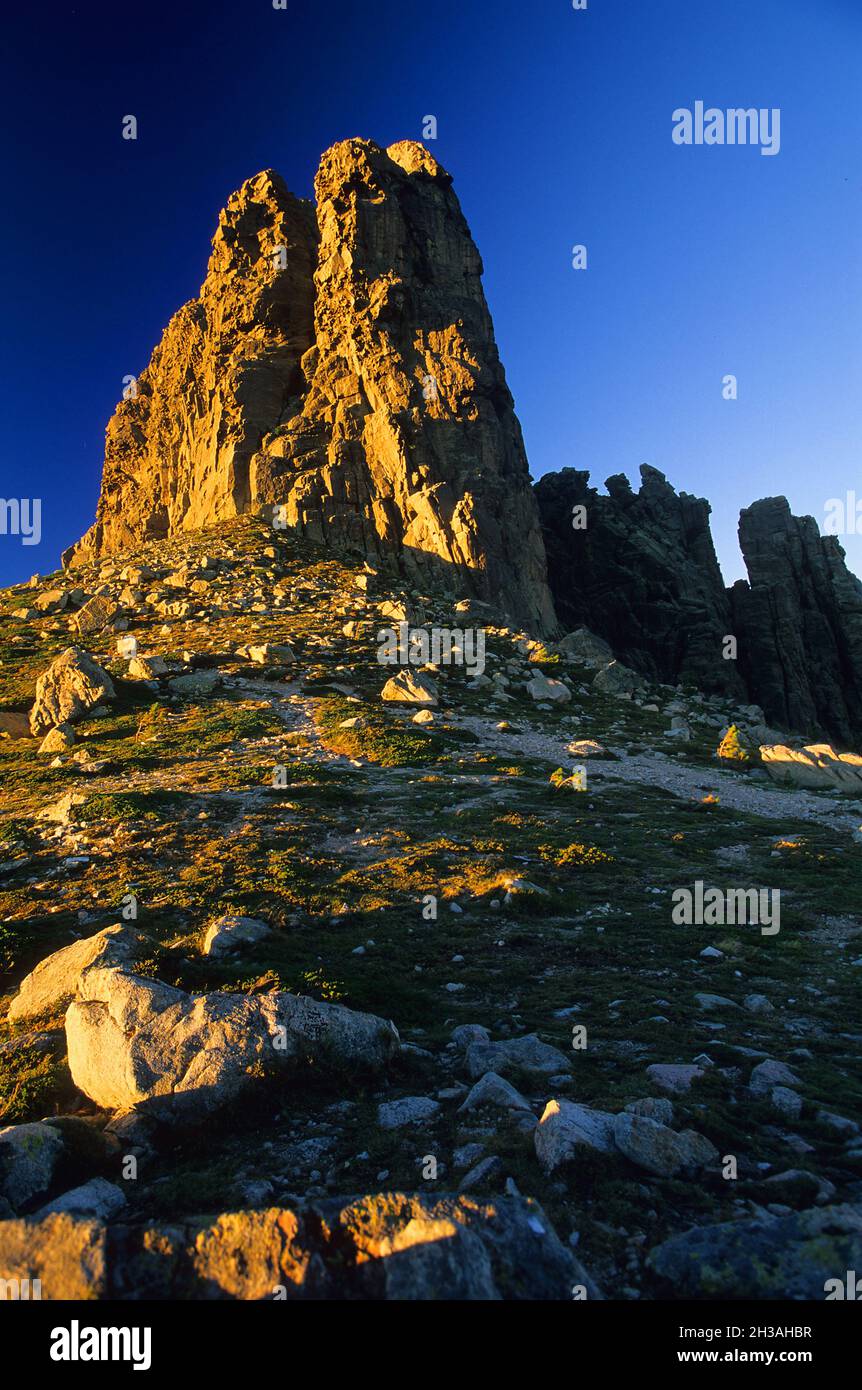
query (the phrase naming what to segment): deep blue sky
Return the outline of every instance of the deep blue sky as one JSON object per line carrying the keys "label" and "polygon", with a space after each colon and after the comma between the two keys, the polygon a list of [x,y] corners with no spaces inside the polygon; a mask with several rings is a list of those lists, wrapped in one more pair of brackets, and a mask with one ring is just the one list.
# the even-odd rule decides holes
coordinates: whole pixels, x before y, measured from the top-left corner
{"label": "deep blue sky", "polygon": [[[651,462],[679,488],[710,497],[717,547],[728,582],[742,573],[736,540],[738,509],[759,496],[785,493],[794,509],[823,519],[826,500],[861,488],[862,252],[860,248],[862,2],[854,0],[590,0],[585,14],[564,0],[290,0],[284,12],[267,0],[23,4],[0,30],[3,333],[0,384],[3,418],[0,495],[43,498],[43,541],[37,548],[0,535],[0,583],[48,571],[94,518],[105,429],[125,375],[141,371],[172,312],[199,289],[218,212],[233,188],[264,166],[279,169],[295,193],[309,196],[320,152],[337,139],[360,134],[384,143],[421,134],[423,116],[437,115],[440,138],[429,146],[450,171],[486,266],[485,285],[534,476],[568,465],[591,469],[593,483]],[[781,107],[781,153],[770,158],[749,147],[678,148],[671,140],[673,110],[700,100],[713,106]],[[862,535],[843,540],[852,567],[862,574]],[[739,401],[721,399],[724,374],[739,377]],[[588,246],[588,271],[570,268],[574,243]],[[138,117],[138,141],[121,139],[122,116]]]}

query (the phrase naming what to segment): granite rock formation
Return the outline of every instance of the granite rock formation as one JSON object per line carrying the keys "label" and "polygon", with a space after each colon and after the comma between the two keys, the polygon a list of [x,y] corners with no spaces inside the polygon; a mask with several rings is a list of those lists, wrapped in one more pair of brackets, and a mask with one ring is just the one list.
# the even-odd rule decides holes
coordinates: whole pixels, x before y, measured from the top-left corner
{"label": "granite rock formation", "polygon": [[753,699],[762,706],[769,720],[784,728],[804,732],[821,729],[843,742],[858,739],[862,730],[862,584],[845,566],[843,549],[835,536],[820,536],[814,517],[793,517],[785,497],[759,500],[740,514],[739,538],[750,582],[739,581],[730,589],[734,630],[739,636],[740,665]]}
{"label": "granite rock formation", "polygon": [[316,249],[316,229],[312,204],[293,197],[278,174],[266,170],[246,182],[222,210],[200,296],[183,306],[171,319],[149,363],[133,383],[108,424],[101,492],[94,526],[64,556],[64,565],[74,565],[182,530],[194,530],[249,510],[249,463],[261,437],[301,385],[299,361],[311,341],[313,306],[312,274]]}
{"label": "granite rock formation", "polygon": [[339,550],[350,546],[373,558],[395,556],[407,577],[441,575],[541,633],[555,629],[539,523],[520,429],[499,358],[481,282],[483,266],[447,174],[422,145],[406,140],[384,150],[369,140],[350,139],[325,153],[316,179],[317,227],[311,205],[293,197],[278,176],[267,170],[242,186],[222,213],[202,294],[175,315],[131,399],[122,402],[108,426],[104,472],[96,524],[63,559],[72,566],[141,541],[195,528],[253,509],[265,508],[273,523]]}
{"label": "granite rock formation", "polygon": [[566,631],[584,625],[607,641],[619,659],[646,677],[672,683],[689,681],[703,690],[745,698],[745,688],[734,661],[723,658],[723,638],[733,633],[731,610],[710,534],[708,502],[685,493],[677,494],[661,472],[646,465],[641,468],[642,487],[636,494],[623,474],[607,479],[608,496],[589,486],[589,472],[567,468],[541,478],[535,487],[548,557],[549,577],[559,617]]}

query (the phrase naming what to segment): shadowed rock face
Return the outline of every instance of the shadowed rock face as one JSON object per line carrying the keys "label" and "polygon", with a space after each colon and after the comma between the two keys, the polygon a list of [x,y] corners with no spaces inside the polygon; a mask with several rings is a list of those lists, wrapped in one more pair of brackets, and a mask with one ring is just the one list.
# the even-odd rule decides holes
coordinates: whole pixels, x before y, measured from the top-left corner
{"label": "shadowed rock face", "polygon": [[175,315],[131,399],[123,402],[108,425],[104,474],[96,524],[63,559],[72,565],[137,543],[263,507],[281,524],[339,550],[352,545],[371,556],[396,556],[407,577],[441,575],[542,633],[555,627],[539,524],[521,433],[499,358],[481,283],[482,264],[447,174],[421,145],[406,140],[387,150],[354,138],[325,153],[316,180],[317,226],[311,205],[294,198],[277,175],[266,171],[242,186],[222,213],[202,294]]}
{"label": "shadowed rock face", "polygon": [[[560,620],[568,631],[583,624],[606,640],[623,662],[652,679],[670,682],[690,680],[702,689],[744,697],[746,691],[734,661],[723,659],[723,638],[733,632],[730,607],[710,535],[708,502],[685,493],[678,495],[659,470],[643,465],[641,490],[636,494],[622,474],[607,479],[608,497],[589,486],[589,472],[567,469],[542,477],[535,487],[548,557],[550,583]],[[586,508],[586,529],[573,528],[573,508]]]}
{"label": "shadowed rock face", "polygon": [[794,517],[785,498],[781,497],[760,500],[741,513],[739,535],[750,582],[739,581],[730,589],[734,627],[740,638],[740,662],[752,696],[763,708],[768,718],[781,726],[802,731],[821,728],[839,740],[857,739],[862,731],[862,584],[845,566],[843,549],[835,536],[821,537],[813,517]]}

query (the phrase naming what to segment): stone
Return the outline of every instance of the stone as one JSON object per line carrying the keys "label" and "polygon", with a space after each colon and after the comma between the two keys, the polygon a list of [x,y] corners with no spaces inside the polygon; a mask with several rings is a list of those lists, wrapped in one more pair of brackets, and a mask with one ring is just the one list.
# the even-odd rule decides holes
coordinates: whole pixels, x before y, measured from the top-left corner
{"label": "stone", "polygon": [[661,1124],[670,1126],[673,1122],[674,1112],[672,1101],[665,1098],[658,1098],[648,1097],[628,1103],[625,1108],[626,1112],[636,1115],[644,1116]]}
{"label": "stone", "polygon": [[787,1120],[797,1120],[801,1114],[803,1104],[801,1098],[796,1092],[785,1086],[776,1086],[771,1089],[770,1096],[771,1105]]}
{"label": "stone", "polygon": [[555,704],[562,704],[570,702],[572,698],[571,692],[565,684],[561,681],[549,678],[539,671],[527,682],[526,689],[528,693],[534,701],[549,701]]}
{"label": "stone", "polygon": [[598,670],[610,664],[614,659],[614,654],[608,643],[585,627],[581,626],[566,635],[558,641],[557,647],[562,654],[571,658],[594,670]]}
{"label": "stone", "polygon": [[794,1087],[801,1084],[799,1078],[786,1064],[768,1058],[754,1067],[750,1076],[749,1085],[751,1091],[758,1095],[768,1095],[774,1086]]}
{"label": "stone", "polygon": [[61,1195],[45,1205],[35,1214],[39,1219],[54,1213],[65,1213],[88,1216],[105,1220],[109,1220],[116,1216],[126,1205],[126,1197],[119,1185],[98,1177]]}
{"label": "stone", "polygon": [[153,950],[153,943],[144,933],[127,923],[118,923],[103,929],[93,935],[74,942],[44,959],[22,981],[8,1011],[9,1023],[64,1009],[76,995],[81,974],[90,967],[127,967],[139,956]]}
{"label": "stone", "polygon": [[35,703],[30,714],[30,728],[35,737],[58,725],[79,722],[102,701],[116,698],[113,683],[107,672],[85,652],[75,647],[70,647],[58,656],[37,680]]}
{"label": "stone", "polygon": [[465,1049],[473,1043],[490,1042],[490,1034],[488,1029],[481,1025],[475,1024],[462,1024],[453,1029],[451,1036],[452,1041],[459,1047]]}
{"label": "stone", "polygon": [[252,663],[262,665],[271,665],[290,664],[296,661],[296,654],[288,644],[265,643],[261,645],[249,645],[248,650],[248,657]]}
{"label": "stone", "polygon": [[658,1176],[673,1177],[682,1172],[695,1171],[718,1159],[718,1151],[704,1138],[691,1132],[677,1134],[665,1125],[643,1115],[626,1112],[615,1117],[613,1132],[614,1139],[619,1150],[635,1164]]}
{"label": "stone", "polygon": [[508,1111],[528,1113],[532,1116],[532,1111],[528,1101],[504,1078],[491,1071],[484,1074],[471,1089],[457,1112],[462,1113],[489,1107]]}
{"label": "stone", "polygon": [[90,636],[99,634],[112,622],[117,613],[117,606],[111,599],[103,595],[97,595],[86,602],[73,618],[73,625],[79,636]]}
{"label": "stone", "polygon": [[155,980],[139,978],[123,970],[95,967],[85,970],[78,982],[78,996],[68,1007],[65,1023],[69,1066],[75,1084],[101,1107],[120,1111],[144,1105],[154,1117],[170,1122],[195,1122],[220,1108],[253,1084],[257,1075],[275,1080],[280,1073],[317,1056],[342,1065],[378,1069],[386,1065],[400,1045],[394,1025],[372,1015],[286,993],[255,996],[219,993],[192,996]]}
{"label": "stone", "polygon": [[602,693],[618,698],[631,699],[633,695],[639,691],[642,685],[641,678],[632,670],[619,661],[615,660],[599,670],[594,677],[592,684],[594,689]]}
{"label": "stone", "polygon": [[499,1042],[475,1040],[467,1048],[465,1063],[470,1077],[475,1079],[490,1071],[502,1074],[514,1069],[538,1076],[547,1076],[570,1069],[570,1057],[558,1049],[542,1042],[535,1033],[523,1037]]}
{"label": "stone", "polygon": [[29,1219],[0,1221],[0,1279],[17,1281],[20,1291],[22,1281],[28,1280],[30,1289],[39,1280],[41,1298],[45,1300],[91,1300],[105,1296],[107,1280],[105,1258],[107,1235],[104,1225],[95,1220],[60,1212],[37,1220]]}
{"label": "stone", "polygon": [[422,1123],[431,1119],[440,1111],[440,1104],[431,1098],[411,1096],[378,1105],[378,1122],[381,1127],[388,1130],[401,1128],[405,1126]]}
{"label": "stone", "polygon": [[829,744],[812,744],[798,751],[781,744],[761,746],[760,759],[770,777],[776,781],[812,790],[837,790],[859,796],[862,792],[862,756],[851,753],[838,754]]}
{"label": "stone", "polygon": [[34,1122],[0,1128],[0,1198],[4,1199],[15,1213],[24,1209],[49,1190],[54,1179],[55,1171],[64,1153],[64,1141],[58,1130],[44,1123]]}
{"label": "stone", "polygon": [[541,1166],[548,1175],[561,1165],[576,1159],[583,1152],[590,1151],[606,1154],[617,1152],[614,1134],[615,1116],[576,1103],[560,1099],[551,1099],[547,1104],[535,1132],[535,1148]]}
{"label": "stone", "polygon": [[127,1299],[266,1301],[279,1289],[288,1300],[313,1299],[348,1301],[437,1301],[443,1289],[447,1298],[460,1301],[568,1301],[574,1284],[582,1284],[591,1300],[602,1294],[573,1253],[561,1244],[542,1208],[533,1199],[507,1195],[485,1202],[473,1196],[388,1192],[346,1198],[313,1198],[295,1206],[223,1213],[213,1218],[155,1223],[104,1222],[64,1213],[33,1219],[0,1222],[0,1278],[40,1279],[43,1300]]}
{"label": "stone", "polygon": [[646,1262],[672,1298],[752,1300],[769,1299],[823,1301],[827,1280],[841,1278],[846,1270],[862,1269],[862,1207],[848,1204],[818,1208],[783,1216],[764,1215],[757,1218],[703,1226],[673,1236],[651,1250]]}
{"label": "stone", "polygon": [[138,655],[130,661],[127,673],[127,680],[154,680],[168,673],[168,667],[162,656],[152,654],[150,655]]}
{"label": "stone", "polygon": [[381,692],[381,697],[384,701],[435,706],[439,703],[437,686],[426,673],[405,668],[387,681]]}
{"label": "stone", "polygon": [[211,693],[221,680],[221,674],[215,670],[203,669],[185,673],[170,679],[168,683],[168,689],[173,693],[191,699],[205,696]]}
{"label": "stone", "polygon": [[698,1065],[688,1064],[653,1064],[647,1067],[647,1074],[658,1087],[673,1094],[683,1094],[689,1091],[693,1082],[704,1075],[704,1069]]}
{"label": "stone", "polygon": [[0,711],[0,733],[13,740],[26,739],[31,737],[30,721],[28,715],[11,711]]}
{"label": "stone", "polygon": [[74,730],[70,724],[64,723],[56,726],[49,731],[42,740],[37,751],[41,754],[61,753],[73,745],[75,740]]}
{"label": "stone", "polygon": [[489,1155],[474,1166],[463,1178],[458,1186],[458,1192],[472,1191],[486,1184],[493,1178],[498,1176],[503,1170],[502,1160],[496,1155]]}
{"label": "stone", "polygon": [[860,1128],[858,1122],[822,1109],[816,1115],[817,1122],[844,1138],[850,1139],[859,1134]]}
{"label": "stone", "polygon": [[205,934],[202,950],[203,955],[221,956],[230,954],[250,946],[254,946],[273,935],[272,928],[262,921],[242,916],[233,916],[229,915],[220,918],[208,927]]}

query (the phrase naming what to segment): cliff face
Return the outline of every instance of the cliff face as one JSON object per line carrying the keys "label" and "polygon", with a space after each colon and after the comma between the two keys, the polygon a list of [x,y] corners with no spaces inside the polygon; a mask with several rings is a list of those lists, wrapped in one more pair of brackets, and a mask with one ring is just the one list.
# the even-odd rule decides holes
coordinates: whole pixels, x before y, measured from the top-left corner
{"label": "cliff face", "polygon": [[318,236],[312,206],[295,198],[278,175],[268,170],[245,183],[221,212],[206,276],[198,298],[187,303],[172,318],[146,369],[139,374],[133,395],[122,401],[108,424],[102,484],[95,525],[64,557],[64,564],[75,565],[142,541],[196,528],[246,511],[249,505],[249,464],[262,436],[302,384],[298,361],[311,342],[313,313],[312,275]]}
{"label": "cliff face", "polygon": [[301,409],[266,440],[252,467],[253,500],[285,506],[288,523],[314,538],[337,546],[346,538],[370,552],[398,551],[408,572],[443,570],[524,622],[548,631],[554,623],[537,514],[520,430],[499,357],[481,284],[482,264],[446,172],[421,145],[404,141],[385,151],[368,141],[348,140],[324,155],[315,185],[321,243],[316,277],[315,346],[304,362],[310,384]]}
{"label": "cliff face", "polygon": [[738,581],[730,591],[735,631],[739,634],[741,664],[752,696],[776,724],[803,732],[819,728],[844,741],[858,738],[862,729],[862,584],[845,566],[843,549],[835,536],[820,537],[814,518],[793,516],[785,498],[781,497],[760,500],[741,513],[739,535],[750,582]]}
{"label": "cliff face", "polygon": [[481,282],[482,264],[447,174],[421,145],[403,141],[386,151],[369,141],[347,140],[325,153],[316,179],[317,217],[269,171],[244,184],[222,213],[202,294],[175,315],[131,399],[120,404],[108,427],[104,474],[96,524],[63,560],[71,565],[146,538],[194,528],[252,509],[279,507],[278,522],[337,549],[354,545],[370,556],[396,555],[407,576],[441,574],[538,631],[551,632],[555,624],[536,506],[519,426],[496,346]]}
{"label": "cliff face", "polygon": [[[704,690],[745,697],[745,688],[735,662],[723,657],[723,638],[733,633],[731,611],[710,534],[708,502],[684,493],[678,495],[658,470],[643,465],[641,490],[636,494],[622,474],[607,479],[608,497],[589,486],[589,473],[570,469],[542,477],[535,485],[548,557],[550,583],[561,622],[567,630],[583,623],[604,638],[624,662],[648,677],[671,683],[689,680]],[[575,528],[574,508],[583,508],[584,528]]]}

